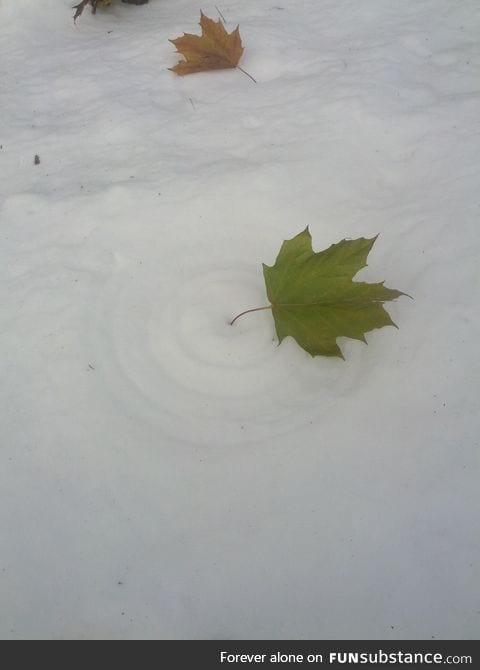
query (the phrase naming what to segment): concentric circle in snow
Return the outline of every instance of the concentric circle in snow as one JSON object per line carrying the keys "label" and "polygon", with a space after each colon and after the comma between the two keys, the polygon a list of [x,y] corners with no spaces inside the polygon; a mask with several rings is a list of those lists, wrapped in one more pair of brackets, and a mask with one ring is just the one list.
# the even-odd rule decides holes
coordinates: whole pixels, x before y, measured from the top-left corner
{"label": "concentric circle in snow", "polygon": [[269,310],[246,315],[231,326],[229,322],[236,313],[266,301],[261,268],[238,260],[227,265],[203,264],[204,253],[176,249],[175,244],[171,250],[162,249],[161,259],[138,261],[123,258],[117,262],[99,295],[94,327],[93,343],[110,391],[122,405],[122,412],[159,430],[166,435],[202,445],[234,444],[284,434],[310,422],[331,407],[333,397],[338,397],[351,381],[341,361],[328,359],[314,360],[289,339],[277,347],[272,316]]}

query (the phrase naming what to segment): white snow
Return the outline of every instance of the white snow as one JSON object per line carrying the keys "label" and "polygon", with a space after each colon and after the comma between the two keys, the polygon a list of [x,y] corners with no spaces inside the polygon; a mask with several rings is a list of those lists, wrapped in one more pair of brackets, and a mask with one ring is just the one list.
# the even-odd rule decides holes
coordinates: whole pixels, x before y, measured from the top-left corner
{"label": "white snow", "polygon": [[[479,631],[479,298],[480,12],[477,0],[224,0],[217,4],[231,31],[238,23],[246,50],[241,64],[259,83],[234,70],[179,77],[167,70],[179,60],[169,39],[198,29],[199,10],[217,19],[215,4],[180,0],[153,0],[140,8],[119,3],[93,17],[88,9],[74,26],[70,0],[0,0],[0,326],[2,427],[0,481],[0,636],[8,638],[379,638],[473,638]],[[244,316],[232,328],[227,323],[237,312],[266,303],[261,263],[273,264],[281,243],[309,225],[317,251],[343,238],[381,234],[360,277],[411,293],[387,307],[400,329],[386,328],[367,334],[369,346],[348,339],[340,342],[347,360],[310,357],[289,338],[278,348],[269,311]]]}

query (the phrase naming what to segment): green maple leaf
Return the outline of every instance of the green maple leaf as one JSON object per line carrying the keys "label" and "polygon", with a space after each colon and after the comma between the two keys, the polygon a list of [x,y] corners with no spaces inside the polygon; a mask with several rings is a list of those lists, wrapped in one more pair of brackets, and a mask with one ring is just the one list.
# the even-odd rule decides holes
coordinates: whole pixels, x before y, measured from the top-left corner
{"label": "green maple leaf", "polygon": [[405,294],[400,291],[385,287],[383,282],[371,284],[351,281],[357,272],[367,265],[366,259],[377,237],[367,239],[343,240],[318,253],[313,252],[310,232],[307,228],[292,239],[284,241],[273,267],[263,265],[267,294],[271,304],[263,309],[272,309],[279,344],[288,336],[293,337],[301,347],[314,357],[318,355],[344,357],[336,341],[338,337],[349,337],[366,343],[365,333],[386,326],[396,326],[384,308],[383,303]]}

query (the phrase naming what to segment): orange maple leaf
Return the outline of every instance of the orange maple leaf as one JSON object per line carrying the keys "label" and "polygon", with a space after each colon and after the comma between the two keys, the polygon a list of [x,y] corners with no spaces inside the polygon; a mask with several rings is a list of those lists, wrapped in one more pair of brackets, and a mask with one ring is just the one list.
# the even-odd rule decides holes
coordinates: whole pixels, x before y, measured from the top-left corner
{"label": "orange maple leaf", "polygon": [[216,22],[206,16],[201,11],[200,25],[202,29],[202,36],[184,33],[184,36],[170,40],[177,48],[177,52],[184,56],[184,60],[180,60],[174,67],[169,69],[181,76],[198,72],[220,69],[237,68],[244,49],[241,40],[238,26],[232,33],[228,33],[220,19]]}

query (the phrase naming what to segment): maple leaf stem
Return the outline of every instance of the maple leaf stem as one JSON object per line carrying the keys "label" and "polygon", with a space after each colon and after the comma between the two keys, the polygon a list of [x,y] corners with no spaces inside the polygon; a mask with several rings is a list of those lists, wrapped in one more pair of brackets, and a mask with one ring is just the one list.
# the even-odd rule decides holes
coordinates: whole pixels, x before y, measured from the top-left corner
{"label": "maple leaf stem", "polygon": [[258,83],[251,74],[250,74],[242,68],[241,67],[237,65],[236,67],[243,73],[251,79],[254,83]]}
{"label": "maple leaf stem", "polygon": [[230,325],[233,325],[237,319],[244,315],[248,313],[250,313],[263,310],[272,309],[272,305],[267,305],[269,306],[265,306],[247,310],[242,312],[235,317],[230,323]]}
{"label": "maple leaf stem", "polygon": [[[76,11],[73,18],[75,23],[78,17],[83,13],[83,9],[84,9],[86,5],[90,3],[90,0],[81,0],[78,4],[72,7],[72,8],[76,10]],[[94,5],[92,5],[92,8],[94,8]]]}

